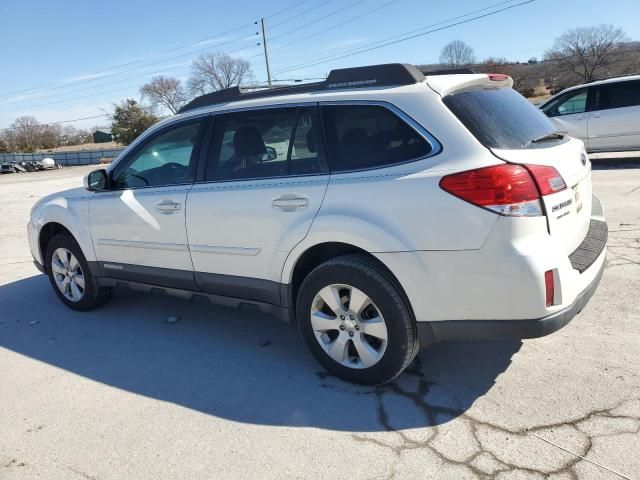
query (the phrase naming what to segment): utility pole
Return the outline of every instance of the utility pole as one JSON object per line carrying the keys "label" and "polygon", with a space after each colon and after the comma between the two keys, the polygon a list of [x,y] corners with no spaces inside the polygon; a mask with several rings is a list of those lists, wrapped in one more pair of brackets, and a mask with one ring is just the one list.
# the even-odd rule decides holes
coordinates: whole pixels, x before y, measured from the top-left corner
{"label": "utility pole", "polygon": [[263,41],[264,52],[268,82],[268,84],[271,88],[272,82],[269,62],[267,42],[267,37],[265,25],[265,19],[261,17],[261,22]]}

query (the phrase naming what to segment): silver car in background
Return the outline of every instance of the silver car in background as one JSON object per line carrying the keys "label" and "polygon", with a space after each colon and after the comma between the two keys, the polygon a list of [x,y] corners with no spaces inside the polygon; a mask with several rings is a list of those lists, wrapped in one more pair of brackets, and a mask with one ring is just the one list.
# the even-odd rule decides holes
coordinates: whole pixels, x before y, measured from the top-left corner
{"label": "silver car in background", "polygon": [[591,82],[567,89],[555,95],[538,106],[561,131],[565,131],[571,136],[583,140],[588,151],[615,151],[640,150],[640,74]]}

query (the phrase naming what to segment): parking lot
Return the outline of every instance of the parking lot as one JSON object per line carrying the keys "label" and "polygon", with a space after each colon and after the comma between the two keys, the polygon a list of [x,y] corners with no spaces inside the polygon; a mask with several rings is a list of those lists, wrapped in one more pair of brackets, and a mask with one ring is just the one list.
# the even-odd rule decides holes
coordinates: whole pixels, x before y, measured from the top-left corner
{"label": "parking lot", "polygon": [[[24,230],[31,207],[40,196],[80,185],[82,176],[95,167],[71,167],[60,170],[0,176],[0,479],[241,478],[414,478],[599,479],[640,478],[640,212],[640,167],[618,167],[593,169],[594,191],[602,200],[610,229],[608,259],[600,287],[587,307],[567,327],[548,337],[520,342],[465,342],[440,344],[421,353],[414,364],[394,383],[380,388],[360,387],[329,377],[309,355],[294,328],[253,311],[224,309],[201,302],[119,290],[107,306],[86,314],[67,309],[52,292],[48,279],[32,265]],[[179,316],[178,323],[167,323],[168,316]]]}

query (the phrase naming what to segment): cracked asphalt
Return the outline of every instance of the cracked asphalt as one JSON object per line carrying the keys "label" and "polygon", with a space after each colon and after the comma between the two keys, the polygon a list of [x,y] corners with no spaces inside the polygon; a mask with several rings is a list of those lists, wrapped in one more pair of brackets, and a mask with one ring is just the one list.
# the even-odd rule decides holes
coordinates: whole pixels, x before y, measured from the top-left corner
{"label": "cracked asphalt", "polygon": [[[33,201],[47,193],[80,185],[82,175],[92,168],[76,167],[53,172],[0,176],[0,404],[0,479],[49,479],[308,478],[581,479],[640,478],[640,168],[594,169],[594,191],[602,199],[610,230],[609,251],[601,286],[585,309],[567,327],[548,337],[520,342],[462,342],[441,344],[421,353],[414,364],[394,383],[380,388],[357,387],[327,375],[309,356],[293,328],[251,310],[231,310],[201,302],[121,290],[107,306],[88,314],[69,311],[55,298],[46,278],[32,266],[25,235],[26,220]],[[170,315],[180,318],[176,323],[165,322]]]}

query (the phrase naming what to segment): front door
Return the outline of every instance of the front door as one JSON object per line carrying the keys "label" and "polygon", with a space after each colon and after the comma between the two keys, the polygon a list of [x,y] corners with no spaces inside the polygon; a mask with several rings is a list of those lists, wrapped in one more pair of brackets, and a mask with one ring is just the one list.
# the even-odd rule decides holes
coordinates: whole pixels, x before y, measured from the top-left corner
{"label": "front door", "polygon": [[209,150],[204,182],[195,184],[188,195],[187,226],[190,249],[197,283],[205,292],[276,304],[280,304],[280,284],[282,268],[287,255],[295,245],[304,239],[323,200],[329,177],[316,121],[317,107],[294,107],[260,109],[215,115],[214,131]]}
{"label": "front door", "polygon": [[589,137],[588,132],[588,117],[587,112],[588,98],[588,88],[584,87],[567,93],[549,104],[544,106],[543,110],[551,119],[558,130],[567,132],[570,136],[582,140],[588,146]]}
{"label": "front door", "polygon": [[111,187],[108,191],[97,192],[89,204],[92,239],[102,275],[109,277],[179,288],[194,288],[194,280],[185,227],[185,210],[187,193],[193,182],[197,144],[201,128],[201,120],[195,120],[166,127],[152,136],[115,165],[110,171]]}

